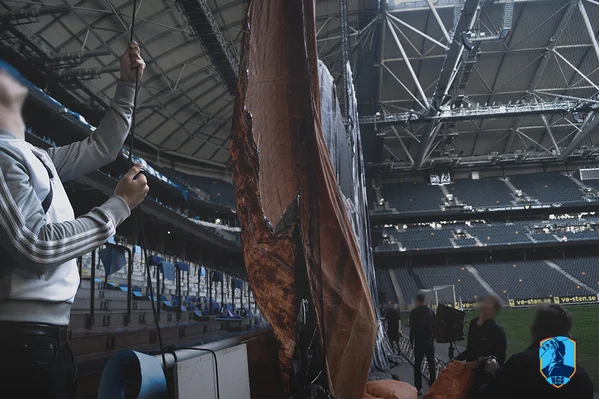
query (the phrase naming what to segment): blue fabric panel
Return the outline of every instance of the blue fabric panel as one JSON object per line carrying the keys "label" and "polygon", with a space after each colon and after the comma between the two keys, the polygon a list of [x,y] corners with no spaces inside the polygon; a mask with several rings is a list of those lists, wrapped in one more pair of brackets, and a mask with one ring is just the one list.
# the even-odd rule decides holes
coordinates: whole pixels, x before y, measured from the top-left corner
{"label": "blue fabric panel", "polygon": [[189,264],[182,262],[178,262],[174,265],[180,270],[183,271],[189,271]]}
{"label": "blue fabric panel", "polygon": [[173,281],[175,280],[175,268],[173,264],[171,263],[166,262],[162,261],[160,264],[160,270],[163,274],[166,280],[167,279]]}
{"label": "blue fabric panel", "polygon": [[115,273],[120,270],[126,265],[125,252],[123,249],[111,247],[100,249],[99,253],[100,259],[106,270],[107,275],[109,276]]}
{"label": "blue fabric panel", "polygon": [[223,274],[224,273],[215,271],[212,275],[212,281],[215,282],[223,282]]}
{"label": "blue fabric panel", "polygon": [[152,255],[148,260],[149,265],[155,266],[160,265],[161,261],[162,263],[164,259],[161,257],[157,255]]}

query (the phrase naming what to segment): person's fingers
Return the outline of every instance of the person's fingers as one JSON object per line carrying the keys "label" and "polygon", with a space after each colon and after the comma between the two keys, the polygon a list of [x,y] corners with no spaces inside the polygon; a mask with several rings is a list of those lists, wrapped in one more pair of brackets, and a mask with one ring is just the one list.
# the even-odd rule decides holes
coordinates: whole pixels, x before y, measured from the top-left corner
{"label": "person's fingers", "polygon": [[132,180],[139,174],[142,169],[142,165],[140,164],[135,164],[123,177],[123,179]]}
{"label": "person's fingers", "polygon": [[145,68],[145,63],[141,57],[141,56],[138,55],[138,56],[131,59],[131,65],[132,69],[136,69],[140,67],[143,68]]}
{"label": "person's fingers", "polygon": [[130,57],[131,51],[131,47],[127,47],[121,58],[122,59],[127,59],[125,58]]}
{"label": "person's fingers", "polygon": [[149,186],[147,185],[145,185],[144,190],[145,195],[147,195],[149,191]]}
{"label": "person's fingers", "polygon": [[130,52],[130,55],[133,56],[138,56],[140,53],[140,48],[138,47],[131,47],[129,48]]}
{"label": "person's fingers", "polygon": [[138,174],[136,179],[135,180],[138,185],[142,187],[146,185],[147,185],[147,177],[143,174]]}

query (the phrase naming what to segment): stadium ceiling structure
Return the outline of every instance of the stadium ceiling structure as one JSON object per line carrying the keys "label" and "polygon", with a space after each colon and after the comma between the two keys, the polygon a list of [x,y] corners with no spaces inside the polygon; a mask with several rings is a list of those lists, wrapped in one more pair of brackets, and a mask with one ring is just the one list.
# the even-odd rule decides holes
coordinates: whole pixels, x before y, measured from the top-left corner
{"label": "stadium ceiling structure", "polygon": [[[316,26],[319,56],[340,83],[348,60],[356,78],[363,136],[376,143],[374,152],[367,153],[367,163],[392,170],[414,170],[442,165],[463,166],[590,159],[598,159],[599,103],[599,0],[317,0]],[[245,0],[138,0],[135,35],[148,66],[141,86],[136,135],[144,143],[146,155],[226,171],[229,159],[229,140],[244,24]],[[118,59],[128,42],[134,0],[0,0],[5,9],[0,14],[0,47],[14,50],[73,97],[72,103],[101,115],[108,106],[119,70]]]}
{"label": "stadium ceiling structure", "polygon": [[443,165],[458,166],[484,166],[511,163],[563,161],[573,159],[597,160],[599,132],[599,49],[597,41],[599,29],[599,0],[458,0],[390,1],[380,9],[378,34],[383,46],[378,56],[379,77],[374,97],[374,115],[362,115],[360,122],[363,127],[372,125],[374,133],[381,140],[379,165],[395,170],[415,170]]}
{"label": "stadium ceiling structure", "polygon": [[[140,45],[147,67],[141,86],[135,136],[144,143],[153,157],[171,158],[213,168],[226,169],[229,159],[229,141],[242,39],[244,30],[245,0],[138,0],[134,37]],[[119,71],[119,59],[129,40],[134,0],[0,0],[5,9],[0,14],[0,46],[15,49],[72,95],[77,103],[103,113],[110,101]],[[318,42],[320,47],[320,56],[341,73],[342,67],[339,57],[341,42],[340,0],[318,0],[317,5]],[[352,38],[361,34],[359,26],[358,0],[347,0],[347,26]],[[376,0],[369,0],[375,4],[370,6],[376,11]]]}

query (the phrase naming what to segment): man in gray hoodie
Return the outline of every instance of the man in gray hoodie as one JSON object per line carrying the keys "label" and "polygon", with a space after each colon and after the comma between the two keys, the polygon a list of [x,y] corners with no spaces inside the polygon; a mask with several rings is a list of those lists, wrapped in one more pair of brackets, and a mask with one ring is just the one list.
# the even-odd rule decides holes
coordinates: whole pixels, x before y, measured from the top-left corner
{"label": "man in gray hoodie", "polygon": [[121,149],[130,128],[135,88],[136,69],[141,78],[145,66],[137,43],[131,43],[121,59],[121,75],[110,109],[97,128],[87,139],[67,146],[45,150],[34,147],[25,141],[25,125],[22,115],[22,108],[28,94],[23,78],[9,65],[0,61],[0,354],[0,398],[60,398],[73,397],[76,373],[73,355],[69,346],[70,332],[68,328],[71,308],[80,280],[75,259],[98,247],[114,234],[116,229],[130,214],[131,210],[142,202],[149,190],[145,176],[139,174],[142,166],[136,165],[118,183],[114,194],[103,204],[76,218],[62,183],[82,176],[115,160]]}

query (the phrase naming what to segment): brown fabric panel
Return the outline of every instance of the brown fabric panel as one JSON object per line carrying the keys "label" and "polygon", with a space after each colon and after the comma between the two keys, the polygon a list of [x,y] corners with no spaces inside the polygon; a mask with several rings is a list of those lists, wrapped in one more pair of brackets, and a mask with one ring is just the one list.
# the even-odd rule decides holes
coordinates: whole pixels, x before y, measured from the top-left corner
{"label": "brown fabric panel", "polygon": [[[243,229],[242,238],[246,268],[259,306],[269,321],[280,348],[279,355],[286,391],[291,387],[291,359],[295,346],[295,300],[296,292],[294,267],[299,251],[303,251],[319,325],[323,321],[327,364],[326,369],[331,392],[344,399],[362,398],[374,345],[376,328],[374,310],[351,224],[338,187],[321,130],[319,90],[313,0],[252,0],[249,7],[231,145],[232,170],[236,193],[238,215]],[[295,196],[299,195],[299,216],[290,217],[275,235],[269,228],[268,221],[276,226]],[[293,238],[300,229],[302,248],[297,248]]]}
{"label": "brown fabric panel", "polygon": [[287,207],[296,195],[294,169],[291,164],[292,107],[288,107],[289,100],[288,89],[296,84],[297,78],[288,73],[290,56],[280,41],[262,39],[275,31],[282,31],[280,35],[290,41],[289,26],[282,22],[289,19],[289,9],[280,1],[252,1],[246,20],[247,33],[244,38],[244,56],[241,64],[231,144],[231,163],[239,219],[243,228],[242,239],[246,267],[255,298],[262,312],[271,324],[275,338],[279,346],[279,359],[285,391],[290,390],[292,372],[291,360],[295,347],[295,282],[294,269],[297,250],[294,237],[298,223],[293,221],[275,235],[268,226],[269,221],[276,225]]}
{"label": "brown fabric panel", "polygon": [[[314,139],[305,138],[301,154],[306,157],[305,166],[317,172],[309,178],[316,179],[318,200],[316,214],[307,219],[305,214],[300,217],[303,232],[312,220],[318,220],[319,230],[315,235],[318,239],[318,254],[314,254],[315,248],[309,247],[310,242],[304,238],[304,252],[316,256],[307,256],[312,276],[313,292],[316,298],[320,292],[319,282],[321,278],[324,307],[320,312],[320,317],[334,313],[336,317],[324,318],[325,322],[326,350],[328,371],[332,390],[335,395],[345,399],[361,398],[365,387],[376,337],[376,325],[374,309],[351,223],[344,204],[328,153],[321,126],[316,37],[315,33],[313,1],[305,0],[304,5],[305,35],[308,60],[311,77],[311,93]],[[309,261],[320,259],[320,266]],[[300,198],[306,197],[300,186]]]}

